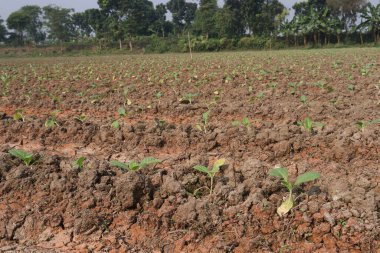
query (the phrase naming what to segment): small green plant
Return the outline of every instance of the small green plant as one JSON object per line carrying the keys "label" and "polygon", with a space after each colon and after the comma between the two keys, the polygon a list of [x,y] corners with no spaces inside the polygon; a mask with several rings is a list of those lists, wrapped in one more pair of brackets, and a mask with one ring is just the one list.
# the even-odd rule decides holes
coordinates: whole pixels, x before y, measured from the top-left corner
{"label": "small green plant", "polygon": [[305,104],[307,101],[307,97],[304,95],[303,94],[300,98],[300,101]]}
{"label": "small green plant", "polygon": [[353,84],[349,84],[348,86],[347,84],[347,89],[352,92],[353,90],[354,92],[355,86]]}
{"label": "small green plant", "polygon": [[20,159],[24,162],[26,166],[29,166],[33,160],[33,155],[26,152],[22,150],[14,149],[12,149],[8,151],[11,155]]}
{"label": "small green plant", "polygon": [[73,164],[74,168],[82,170],[80,169],[83,169],[84,165],[84,161],[87,159],[84,157],[80,157],[80,158],[74,161]]}
{"label": "small green plant", "polygon": [[306,118],[302,121],[297,122],[297,125],[304,127],[304,129],[308,132],[312,132],[312,131],[314,127],[323,128],[324,126],[324,124],[320,122],[315,122],[313,121],[308,117]]}
{"label": "small green plant", "polygon": [[294,205],[293,189],[299,186],[304,183],[312,181],[318,179],[320,176],[320,174],[316,172],[307,172],[303,174],[298,176],[295,181],[296,182],[291,182],[289,181],[288,172],[287,168],[280,167],[278,168],[274,168],[269,171],[269,175],[272,176],[277,177],[281,179],[281,183],[288,189],[289,193],[289,197],[278,207],[277,212],[279,216],[282,216],[289,212],[293,207]]}
{"label": "small green plant", "polygon": [[75,117],[73,118],[76,120],[82,123],[88,118],[86,116],[82,114],[82,115]]}
{"label": "small green plant", "polygon": [[17,109],[15,112],[15,114],[13,116],[13,120],[18,121],[23,121],[24,123],[24,117],[22,113],[22,110],[21,109]]}
{"label": "small green plant", "polygon": [[194,93],[188,93],[184,95],[180,100],[180,102],[192,104],[193,100],[198,94]]}
{"label": "small green plant", "polygon": [[125,107],[120,107],[118,110],[118,112],[119,116],[124,117],[126,116],[126,112]]}
{"label": "small green plant", "polygon": [[225,159],[223,158],[221,159],[219,159],[216,161],[214,163],[211,170],[210,170],[206,167],[201,165],[197,165],[193,167],[196,170],[206,174],[210,179],[210,194],[212,194],[213,190],[213,184],[215,175],[220,171],[220,167],[224,165],[225,163]]}
{"label": "small green plant", "polygon": [[45,127],[50,128],[51,128],[56,125],[56,126],[60,126],[59,125],[57,121],[57,114],[60,112],[57,110],[52,112],[50,117],[45,121]]}
{"label": "small green plant", "polygon": [[205,132],[203,133],[207,133],[209,119],[209,115],[210,111],[209,110],[207,111],[206,112],[202,114],[202,121],[196,125],[196,128],[199,130]]}
{"label": "small green plant", "polygon": [[127,163],[125,163],[115,160],[111,161],[110,164],[112,166],[117,167],[125,171],[126,170],[133,171],[137,171],[149,165],[156,164],[161,162],[161,160],[152,157],[149,157],[145,158],[139,163],[133,160]]}
{"label": "small green plant", "polygon": [[114,120],[111,124],[112,127],[116,129],[119,129],[120,128],[120,124],[118,120]]}
{"label": "small green plant", "polygon": [[249,118],[246,117],[241,120],[243,121],[236,120],[232,122],[232,125],[235,126],[242,126],[246,127],[247,130],[250,130],[251,128],[251,124]]}
{"label": "small green plant", "polygon": [[380,118],[370,121],[364,121],[364,120],[356,122],[357,127],[361,130],[363,130],[368,126],[374,124],[379,124],[380,122]]}

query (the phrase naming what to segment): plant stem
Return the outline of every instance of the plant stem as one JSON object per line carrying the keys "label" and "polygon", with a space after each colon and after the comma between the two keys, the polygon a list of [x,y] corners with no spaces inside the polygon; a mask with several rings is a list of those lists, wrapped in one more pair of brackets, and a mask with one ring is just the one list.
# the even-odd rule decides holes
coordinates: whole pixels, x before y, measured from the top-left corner
{"label": "plant stem", "polygon": [[211,177],[211,181],[210,194],[212,194],[213,188],[213,177]]}

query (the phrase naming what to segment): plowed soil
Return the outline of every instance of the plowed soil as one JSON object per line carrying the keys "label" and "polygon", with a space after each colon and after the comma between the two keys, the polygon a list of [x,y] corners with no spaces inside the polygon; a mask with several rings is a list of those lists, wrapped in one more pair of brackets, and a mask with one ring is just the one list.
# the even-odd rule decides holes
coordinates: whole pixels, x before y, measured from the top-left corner
{"label": "plowed soil", "polygon": [[[186,55],[160,55],[6,59],[0,61],[1,88],[0,107],[0,252],[298,252],[380,252],[379,216],[380,200],[380,109],[380,49],[341,49],[329,50],[195,54],[193,61]],[[307,171],[320,172],[321,178],[295,189],[296,205],[290,212],[281,218],[275,211],[288,194],[278,179],[269,176],[267,171],[276,166],[287,167],[292,179]],[[163,161],[133,173],[110,166],[110,161],[140,161],[145,157],[154,157]],[[227,161],[215,178],[215,190],[209,195],[210,179],[192,168],[196,165],[210,166],[219,157]],[[7,152],[13,148],[21,149],[34,154],[34,162],[28,166]],[[201,130],[196,127],[206,110],[210,112],[207,127]],[[309,117],[314,123],[310,132],[299,123]],[[81,156],[86,158],[83,168],[75,168],[72,163]],[[44,126],[47,119],[57,120],[53,127]],[[249,118],[250,125],[231,124]],[[120,107],[125,107],[126,116],[117,114]],[[14,119],[17,109],[25,120]],[[119,129],[111,125],[116,119],[119,123]],[[184,98],[194,95],[191,102]]]}

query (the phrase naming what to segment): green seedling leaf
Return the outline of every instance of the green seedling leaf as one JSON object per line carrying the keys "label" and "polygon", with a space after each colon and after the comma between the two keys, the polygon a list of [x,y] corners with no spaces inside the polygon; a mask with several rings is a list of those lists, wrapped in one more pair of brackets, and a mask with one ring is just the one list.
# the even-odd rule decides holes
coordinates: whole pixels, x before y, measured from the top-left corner
{"label": "green seedling leaf", "polygon": [[370,121],[370,124],[379,124],[380,122],[380,118]]}
{"label": "green seedling leaf", "polygon": [[307,117],[307,118],[304,119],[303,124],[304,127],[306,131],[311,132],[312,130],[312,123],[313,123],[311,119]]}
{"label": "green seedling leaf", "polygon": [[214,162],[216,163],[213,164],[213,168],[211,172],[215,173],[214,174],[218,172],[219,172],[221,165],[222,167],[225,163],[225,159],[223,158],[221,159],[220,159]]}
{"label": "green seedling leaf", "polygon": [[232,124],[234,126],[241,126],[242,123],[239,121],[233,121]]}
{"label": "green seedling leaf", "polygon": [[307,182],[312,181],[319,178],[320,176],[320,174],[316,172],[307,172],[297,177],[296,182],[295,181],[294,186],[298,186],[302,184]]}
{"label": "green seedling leaf", "polygon": [[151,157],[146,157],[148,158],[144,158],[140,163],[140,167],[142,168],[148,165],[160,163],[161,161],[161,160]]}
{"label": "green seedling leaf", "polygon": [[119,116],[123,116],[122,117],[126,116],[126,111],[124,107],[120,107],[118,110],[118,111]]}
{"label": "green seedling leaf", "polygon": [[126,163],[121,162],[116,160],[112,160],[110,163],[111,166],[116,167],[117,167],[123,170],[127,170],[128,168],[128,164]]}
{"label": "green seedling leaf", "polygon": [[193,167],[194,169],[204,173],[209,174],[209,171],[207,167],[199,165],[197,165]]}
{"label": "green seedling leaf", "polygon": [[20,159],[25,163],[25,165],[29,166],[33,159],[33,155],[26,152],[22,150],[14,149],[12,149],[8,151],[11,155]]}
{"label": "green seedling leaf", "polygon": [[303,94],[300,98],[300,100],[302,103],[306,103],[307,99],[308,98],[304,95]]}
{"label": "green seedling leaf", "polygon": [[58,125],[58,124],[54,118],[50,118],[46,120],[45,123],[45,127],[50,128],[54,126],[54,125]]}
{"label": "green seedling leaf", "polygon": [[244,119],[243,117],[242,124],[247,127],[250,125],[250,121],[246,116]]}
{"label": "green seedling leaf", "polygon": [[282,203],[280,207],[277,208],[277,212],[280,217],[281,217],[287,213],[292,209],[294,205],[294,201],[292,196],[288,196],[290,197]]}
{"label": "green seedling leaf", "polygon": [[203,119],[203,121],[206,125],[208,123],[209,115],[210,111],[205,111],[207,112],[203,113],[202,117]]}
{"label": "green seedling leaf", "polygon": [[24,121],[24,116],[23,118],[22,110],[19,109],[18,108],[13,116],[13,120],[18,121]]}
{"label": "green seedling leaf", "polygon": [[77,117],[74,117],[74,119],[82,123],[86,120],[86,116],[85,115],[81,115]]}
{"label": "green seedling leaf", "polygon": [[141,169],[140,163],[139,165],[137,162],[136,162],[132,160],[129,164],[129,168],[128,169],[132,171],[136,171],[140,169]]}
{"label": "green seedling leaf", "polygon": [[113,128],[118,129],[120,128],[120,124],[119,121],[115,120],[114,120],[111,125]]}
{"label": "green seedling leaf", "polygon": [[288,170],[286,168],[280,167],[281,168],[276,168],[272,169],[269,171],[269,175],[277,177],[281,179],[282,179],[287,182],[288,180]]}
{"label": "green seedling leaf", "polygon": [[84,165],[84,161],[87,159],[85,157],[81,157],[75,161],[74,162],[74,167],[80,169],[82,169]]}

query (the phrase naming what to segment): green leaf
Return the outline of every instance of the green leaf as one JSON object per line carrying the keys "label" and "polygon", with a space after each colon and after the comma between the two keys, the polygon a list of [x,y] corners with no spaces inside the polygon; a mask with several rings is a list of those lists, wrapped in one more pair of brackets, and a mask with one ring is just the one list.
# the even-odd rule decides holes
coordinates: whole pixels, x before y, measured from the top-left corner
{"label": "green leaf", "polygon": [[115,120],[114,120],[111,125],[113,128],[118,129],[120,128],[120,124],[119,121]]}
{"label": "green leaf", "polygon": [[148,165],[159,163],[161,162],[161,160],[151,157],[146,157],[148,158],[144,158],[140,163],[140,167],[144,167]]}
{"label": "green leaf", "polygon": [[236,120],[237,121],[233,121],[232,124],[234,126],[240,126],[242,123],[241,122]]}
{"label": "green leaf", "polygon": [[250,120],[246,117],[247,118],[243,118],[242,123],[243,125],[247,127],[248,126],[250,125]]}
{"label": "green leaf", "polygon": [[370,121],[370,124],[376,124],[380,123],[380,118]]}
{"label": "green leaf", "polygon": [[224,165],[225,163],[225,159],[223,158],[221,159],[220,159],[214,162],[212,172],[214,173],[219,172],[220,167]]}
{"label": "green leaf", "polygon": [[24,161],[25,165],[29,166],[33,158],[33,155],[26,152],[22,150],[14,149],[12,149],[8,151],[11,155],[16,157]]}
{"label": "green leaf", "polygon": [[207,167],[199,165],[197,165],[193,167],[194,169],[204,173],[209,174],[209,171]]}
{"label": "green leaf", "polygon": [[124,107],[120,107],[118,110],[119,117],[120,116],[126,116],[126,111]]}
{"label": "green leaf", "polygon": [[303,124],[304,128],[308,131],[310,132],[312,129],[312,120],[309,118],[305,118]]}
{"label": "green leaf", "polygon": [[128,169],[128,165],[127,163],[123,163],[119,161],[115,160],[114,160],[110,162],[110,165],[116,167],[117,167],[123,170],[127,170]]}
{"label": "green leaf", "polygon": [[206,124],[207,124],[209,117],[209,115],[210,111],[205,111],[207,112],[203,113],[202,118],[203,118],[203,122]]}
{"label": "green leaf", "polygon": [[298,186],[302,184],[307,182],[312,181],[319,178],[320,176],[320,174],[316,172],[307,172],[297,177],[296,182],[293,184],[296,186]]}
{"label": "green leaf", "polygon": [[83,168],[84,162],[86,159],[85,157],[81,157],[74,162],[74,167],[81,169]]}
{"label": "green leaf", "polygon": [[129,164],[129,168],[128,169],[132,171],[136,171],[142,168],[141,165],[136,162],[132,160]]}
{"label": "green leaf", "polygon": [[45,127],[49,128],[53,127],[56,123],[56,120],[51,118],[50,118],[48,119],[47,119],[45,123]]}
{"label": "green leaf", "polygon": [[285,168],[281,167],[279,168],[274,168],[272,169],[268,172],[270,176],[274,176],[282,179],[287,182],[288,180],[288,170]]}

